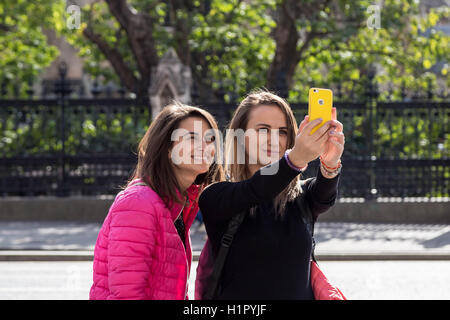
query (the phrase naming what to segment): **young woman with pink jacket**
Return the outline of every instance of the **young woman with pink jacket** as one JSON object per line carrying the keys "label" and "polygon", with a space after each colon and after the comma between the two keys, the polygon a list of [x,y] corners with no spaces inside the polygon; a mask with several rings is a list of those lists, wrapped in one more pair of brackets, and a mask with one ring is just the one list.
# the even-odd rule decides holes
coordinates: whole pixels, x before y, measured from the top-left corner
{"label": "young woman with pink jacket", "polygon": [[90,291],[90,300],[121,299],[187,299],[188,285],[192,256],[189,229],[198,211],[198,196],[203,187],[212,182],[223,180],[223,172],[221,166],[211,161],[216,149],[211,129],[218,130],[217,125],[212,115],[202,109],[176,103],[165,107],[154,120],[139,144],[138,153],[138,162],[134,173],[124,190],[118,193],[111,207],[99,233],[94,252],[93,275],[93,284]]}

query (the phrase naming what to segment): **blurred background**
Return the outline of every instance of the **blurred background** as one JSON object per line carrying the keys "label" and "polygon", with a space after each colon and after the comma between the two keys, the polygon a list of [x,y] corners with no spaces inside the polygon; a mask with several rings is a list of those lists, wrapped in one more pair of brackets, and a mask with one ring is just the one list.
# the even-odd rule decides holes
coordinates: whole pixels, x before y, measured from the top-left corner
{"label": "blurred background", "polygon": [[[264,87],[287,99],[299,121],[307,112],[307,92],[310,87],[332,88],[339,121],[343,123],[346,140],[338,199],[334,207],[320,218],[316,231],[317,257],[325,272],[350,299],[449,299],[450,269],[450,126],[450,98],[448,94],[450,53],[450,0],[386,0],[382,1],[338,0],[208,0],[204,1],[160,0],[36,0],[0,0],[0,299],[87,299],[92,277],[92,255],[98,231],[116,194],[127,180],[136,162],[136,147],[155,115],[173,99],[205,108],[215,115],[221,128],[225,128],[240,100],[252,89]],[[204,243],[205,233],[200,217],[191,230],[196,260]],[[309,165],[306,176],[316,176],[318,160]],[[194,263],[189,291],[193,291]]]}

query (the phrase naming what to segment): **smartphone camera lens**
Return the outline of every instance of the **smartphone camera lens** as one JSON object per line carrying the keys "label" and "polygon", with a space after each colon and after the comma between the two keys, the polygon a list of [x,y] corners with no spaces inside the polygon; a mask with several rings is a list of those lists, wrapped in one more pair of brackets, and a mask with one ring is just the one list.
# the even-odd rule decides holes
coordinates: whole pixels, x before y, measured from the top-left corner
{"label": "smartphone camera lens", "polygon": [[315,92],[315,93],[319,91],[316,89],[314,89],[313,92]]}

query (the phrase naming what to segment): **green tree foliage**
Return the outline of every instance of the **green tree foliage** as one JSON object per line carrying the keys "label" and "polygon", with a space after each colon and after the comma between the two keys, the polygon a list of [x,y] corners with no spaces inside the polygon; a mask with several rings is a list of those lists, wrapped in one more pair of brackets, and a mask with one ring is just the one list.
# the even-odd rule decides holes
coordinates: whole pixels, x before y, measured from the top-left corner
{"label": "green tree foliage", "polygon": [[[438,21],[448,21],[450,10],[446,8],[433,9],[425,16],[419,15],[419,1],[399,0],[385,0],[379,10],[380,23],[379,28],[370,27],[371,17],[376,12],[368,10],[374,1],[336,1],[334,10],[343,12],[346,22],[342,23],[339,17],[333,17],[332,7],[327,6],[321,10],[315,22],[306,18],[302,20],[303,28],[317,30],[320,35],[311,40],[308,48],[296,68],[290,97],[305,100],[308,88],[313,85],[327,87],[341,85],[344,92],[356,91],[355,98],[364,98],[366,94],[367,78],[372,68],[376,68],[375,80],[380,90],[380,100],[387,99],[390,93],[392,99],[400,99],[402,86],[413,92],[426,92],[428,85],[437,88],[436,74],[431,72],[431,67],[439,61],[450,62],[449,36],[434,29]],[[448,71],[448,65],[445,65],[438,76],[445,77]],[[445,87],[450,83],[447,76]]]}
{"label": "green tree foliage", "polygon": [[[162,55],[171,47],[175,49],[181,61],[191,67],[194,80],[202,100],[217,100],[230,99],[226,93],[233,92],[242,94],[251,87],[265,85],[267,69],[274,51],[274,43],[270,36],[270,32],[275,25],[271,13],[275,7],[275,0],[270,0],[245,2],[240,0],[228,1],[213,0],[209,1],[170,1],[135,0],[131,1],[109,1],[97,2],[83,7],[81,29],[69,30],[65,28],[60,29],[72,45],[80,49],[80,55],[86,59],[86,70],[95,76],[100,76],[107,81],[112,80],[119,81],[131,91],[139,95],[146,92],[146,87],[139,89],[139,86],[148,86],[151,80],[149,71],[140,64],[140,54],[152,66],[156,66]],[[153,42],[146,47],[139,45],[150,39],[137,40],[129,36],[136,33],[136,29],[146,27],[146,35],[151,34]],[[140,18],[146,22],[136,26],[130,22]],[[113,68],[104,68],[106,60]]]}
{"label": "green tree foliage", "polygon": [[[366,99],[367,78],[373,67],[381,99],[400,98],[402,85],[414,92],[425,92],[428,85],[436,87],[438,76],[430,70],[438,61],[450,61],[449,37],[434,29],[439,21],[449,21],[449,8],[434,9],[424,15],[419,12],[419,2],[411,0],[384,0],[380,9],[380,27],[369,27],[368,23],[374,12],[367,9],[377,3],[366,0],[252,0],[168,1],[146,0],[114,0],[96,1],[81,8],[80,27],[71,30],[67,25],[68,14],[65,1],[22,1],[11,7],[6,1],[0,1],[0,76],[6,79],[24,82],[51,62],[57,53],[55,49],[46,45],[43,28],[53,28],[66,37],[85,61],[85,71],[92,75],[119,82],[138,95],[144,95],[151,80],[150,70],[169,47],[173,47],[183,62],[191,67],[202,100],[230,100],[233,92],[238,98],[255,87],[277,88],[277,82],[282,82],[289,91],[290,101],[305,101],[308,87],[314,86],[335,88],[338,83],[344,91],[343,101],[350,100],[347,92],[355,91],[354,100]],[[400,116],[373,114],[380,120],[369,125],[367,113],[353,115],[343,121],[354,147],[348,142],[347,155],[367,147],[368,130],[373,127],[376,156],[394,152],[403,146],[400,157],[438,157],[448,154],[450,141],[444,112],[437,110],[438,116],[429,115],[426,107],[420,114],[403,110]],[[67,150],[95,150],[88,147],[95,137],[99,138],[106,120],[88,118],[84,123],[74,124],[74,130],[85,130],[77,136],[86,137],[80,145]],[[2,143],[11,147],[27,144],[30,139],[18,140],[14,120],[4,121],[8,134]],[[439,71],[446,89],[449,83],[448,64]],[[114,126],[117,137],[125,134]],[[56,124],[47,128],[58,131]],[[72,137],[73,147],[79,142]],[[20,130],[27,130],[25,124]],[[38,135],[38,128],[32,135]]]}
{"label": "green tree foliage", "polygon": [[[373,66],[377,69],[376,80],[381,90],[381,99],[388,98],[388,85],[394,98],[400,97],[402,85],[414,91],[422,91],[430,84],[436,86],[436,74],[431,71],[436,62],[449,61],[449,37],[434,28],[441,21],[448,21],[450,8],[442,7],[421,15],[418,0],[387,0],[380,2],[365,0],[250,0],[187,0],[113,0],[95,1],[82,7],[79,28],[69,29],[66,22],[71,13],[66,12],[66,0],[16,1],[13,7],[4,0],[0,2],[0,17],[1,75],[7,79],[25,81],[50,63],[57,53],[55,49],[46,45],[41,29],[51,27],[67,38],[85,60],[85,71],[106,81],[114,80],[140,96],[145,96],[151,79],[151,68],[157,65],[160,57],[173,46],[182,62],[190,66],[202,100],[229,100],[228,92],[242,97],[251,88],[264,86],[273,89],[287,88],[291,99],[304,101],[308,86],[332,87],[339,83],[344,92],[354,91],[359,98],[364,97],[365,79]],[[375,13],[371,8],[378,3],[382,4],[379,9],[380,28],[368,26]],[[439,71],[441,77],[447,77],[448,64]]]}
{"label": "green tree foliage", "polygon": [[19,87],[18,84],[24,84],[20,86],[22,91],[17,93],[21,95],[27,88],[28,83],[32,82],[37,75],[54,60],[58,53],[57,47],[49,46],[46,38],[42,31],[46,28],[52,28],[56,25],[59,28],[55,23],[62,23],[62,14],[64,7],[61,1],[56,1],[40,0],[34,1],[18,0],[14,1],[0,0],[0,80],[7,86],[3,88],[11,92]]}

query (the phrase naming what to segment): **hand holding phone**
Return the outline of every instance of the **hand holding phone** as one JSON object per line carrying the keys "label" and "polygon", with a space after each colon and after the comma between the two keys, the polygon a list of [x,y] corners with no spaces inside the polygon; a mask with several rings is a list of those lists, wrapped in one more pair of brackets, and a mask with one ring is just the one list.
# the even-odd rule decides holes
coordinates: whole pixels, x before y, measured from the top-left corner
{"label": "hand holding phone", "polygon": [[[328,89],[312,88],[309,91],[309,103],[308,114],[300,124],[294,147],[289,156],[290,160],[298,167],[302,167],[310,161],[315,159],[322,154],[326,153],[327,147],[327,142],[329,138],[328,130],[335,128],[337,124],[342,132],[342,126],[336,122],[331,121],[336,119],[336,109],[332,107],[332,91]],[[331,133],[329,134],[340,135],[343,133]]]}
{"label": "hand holding phone", "polygon": [[319,118],[322,118],[322,122],[311,130],[311,134],[312,134],[325,124],[328,121],[332,119],[332,92],[330,89],[314,88],[309,88],[308,104],[308,108],[309,122],[313,121]]}

